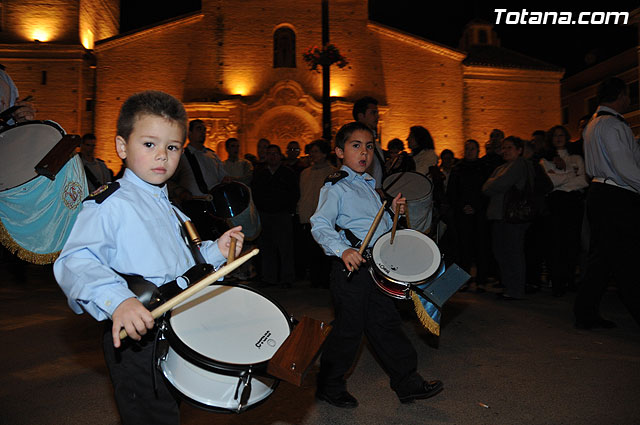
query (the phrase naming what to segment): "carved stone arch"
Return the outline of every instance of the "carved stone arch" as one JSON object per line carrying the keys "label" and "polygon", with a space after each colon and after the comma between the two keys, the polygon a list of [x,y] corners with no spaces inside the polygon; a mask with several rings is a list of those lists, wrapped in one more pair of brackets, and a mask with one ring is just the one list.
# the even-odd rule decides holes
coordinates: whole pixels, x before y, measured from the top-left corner
{"label": "carved stone arch", "polygon": [[279,145],[284,153],[288,143],[294,140],[298,141],[302,147],[322,135],[322,129],[316,118],[300,107],[288,105],[281,105],[266,111],[254,124],[255,132],[259,136],[254,138],[255,141],[259,138],[266,138],[273,144]]}
{"label": "carved stone arch", "polygon": [[291,140],[296,140],[303,146],[322,136],[321,119],[322,105],[311,96],[305,93],[301,85],[293,80],[279,81],[256,103],[248,106],[247,117],[249,123],[247,135],[254,144],[259,138],[267,138],[271,143],[279,145],[284,151]]}

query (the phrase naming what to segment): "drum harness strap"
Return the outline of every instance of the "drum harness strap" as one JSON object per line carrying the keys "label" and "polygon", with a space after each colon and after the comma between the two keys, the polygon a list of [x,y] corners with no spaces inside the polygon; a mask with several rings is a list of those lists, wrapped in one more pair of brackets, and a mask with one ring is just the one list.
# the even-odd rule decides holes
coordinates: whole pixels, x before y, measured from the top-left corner
{"label": "drum harness strap", "polygon": [[197,184],[199,189],[202,193],[206,194],[208,193],[208,189],[203,176],[201,169],[195,156],[189,149],[185,148],[184,153],[190,165],[194,175]]}

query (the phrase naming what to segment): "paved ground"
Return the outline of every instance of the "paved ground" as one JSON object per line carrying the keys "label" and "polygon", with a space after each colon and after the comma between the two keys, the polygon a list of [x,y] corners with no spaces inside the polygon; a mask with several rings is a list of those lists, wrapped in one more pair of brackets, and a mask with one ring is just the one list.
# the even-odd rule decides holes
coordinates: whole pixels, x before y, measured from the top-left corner
{"label": "paved ground", "polygon": [[[571,309],[573,294],[558,300],[545,291],[522,301],[498,301],[492,294],[457,293],[445,307],[442,335],[439,339],[431,338],[409,317],[404,328],[418,350],[420,371],[427,378],[439,378],[445,382],[445,390],[437,397],[402,406],[389,388],[387,378],[365,345],[349,382],[349,390],[361,401],[358,409],[342,410],[314,400],[314,367],[301,389],[283,382],[264,404],[242,414],[214,414],[183,404],[182,411],[184,424],[454,424],[640,424],[640,329],[623,308],[613,290],[605,295],[603,314],[619,324],[614,330],[580,331],[573,328]],[[3,277],[0,286],[0,336],[2,343],[0,386],[0,424],[117,424],[118,420],[100,348],[100,327],[90,316],[73,314],[53,279],[50,267],[28,265],[23,274],[7,269],[6,264],[0,268]],[[302,281],[291,289],[271,288],[268,293],[282,303],[290,314],[299,317],[304,314],[321,320],[330,320],[332,313],[328,290],[311,288]]]}

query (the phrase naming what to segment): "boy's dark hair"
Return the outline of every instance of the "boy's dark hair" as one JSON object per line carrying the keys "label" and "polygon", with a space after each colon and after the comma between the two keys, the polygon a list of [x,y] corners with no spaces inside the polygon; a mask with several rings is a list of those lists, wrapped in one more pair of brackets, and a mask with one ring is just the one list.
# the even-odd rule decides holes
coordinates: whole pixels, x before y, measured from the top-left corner
{"label": "boy's dark hair", "polygon": [[413,135],[417,144],[418,144],[420,150],[429,149],[435,149],[434,142],[432,137],[429,131],[425,128],[421,126],[411,126],[410,129],[410,135]]}
{"label": "boy's dark hair", "polygon": [[148,90],[134,94],[127,99],[121,107],[117,122],[117,134],[127,140],[130,136],[134,128],[136,122],[142,115],[149,115],[161,117],[167,120],[175,122],[183,131],[183,143],[186,138],[187,114],[181,102],[169,94],[159,91]]}
{"label": "boy's dark hair", "polygon": [[611,77],[606,79],[598,86],[597,93],[598,104],[607,103],[616,101],[621,94],[627,92],[627,86],[625,82],[619,78],[615,77]]}
{"label": "boy's dark hair", "polygon": [[230,137],[232,138],[228,138],[225,142],[225,148],[228,150],[231,143],[231,142],[238,141],[238,139],[234,137]]}
{"label": "boy's dark hair", "polygon": [[388,150],[395,149],[400,150],[398,151],[403,151],[405,147],[404,143],[401,139],[397,138],[394,138],[388,142],[387,147]]}
{"label": "boy's dark hair", "polygon": [[96,140],[96,136],[92,133],[87,133],[82,136],[82,143],[84,143],[88,140]]}
{"label": "boy's dark hair", "polygon": [[328,156],[331,150],[330,143],[324,139],[317,139],[307,146],[315,146],[319,149],[321,153]]}
{"label": "boy's dark hair", "polygon": [[354,104],[352,111],[353,118],[357,121],[359,113],[365,114],[368,106],[371,104],[378,105],[378,101],[374,98],[369,96],[366,96],[357,100]]}
{"label": "boy's dark hair", "polygon": [[357,121],[355,121],[344,125],[340,128],[336,134],[335,139],[336,148],[344,150],[344,146],[346,141],[355,131],[360,130],[368,132],[373,136],[372,130],[366,125]]}

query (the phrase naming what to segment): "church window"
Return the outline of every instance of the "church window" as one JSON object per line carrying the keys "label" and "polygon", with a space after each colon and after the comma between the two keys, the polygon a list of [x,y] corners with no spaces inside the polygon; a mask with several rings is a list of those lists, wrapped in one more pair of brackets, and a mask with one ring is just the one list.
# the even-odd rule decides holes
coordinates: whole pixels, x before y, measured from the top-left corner
{"label": "church window", "polygon": [[273,68],[296,68],[296,56],[295,34],[292,29],[285,27],[281,27],[275,31],[273,38],[273,46],[274,50],[273,59]]}
{"label": "church window", "polygon": [[478,31],[478,43],[484,45],[488,43],[488,38],[487,31],[483,29],[482,29]]}

